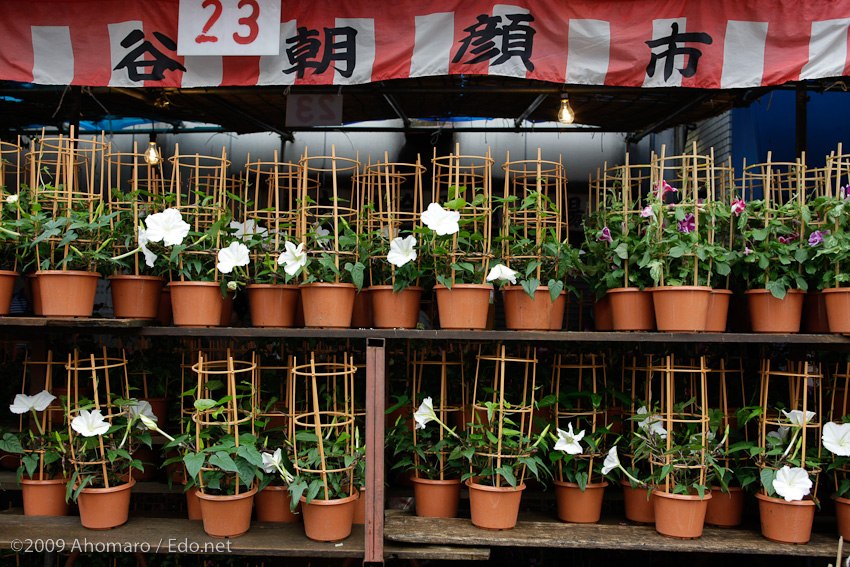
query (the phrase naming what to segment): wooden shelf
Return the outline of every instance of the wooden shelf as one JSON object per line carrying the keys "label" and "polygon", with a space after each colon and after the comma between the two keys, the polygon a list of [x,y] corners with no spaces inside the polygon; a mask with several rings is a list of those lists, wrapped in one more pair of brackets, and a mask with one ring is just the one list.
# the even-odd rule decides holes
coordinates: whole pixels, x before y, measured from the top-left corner
{"label": "wooden shelf", "polygon": [[[78,517],[24,516],[19,508],[0,513],[0,549],[11,549],[15,540],[52,540],[58,549],[63,546],[66,553],[76,546],[91,545],[90,549],[121,550],[133,545],[135,550],[163,553],[228,553],[236,555],[347,558],[363,558],[365,535],[363,525],[354,525],[351,535],[342,542],[334,543],[316,542],[307,538],[301,524],[281,524],[261,522],[252,522],[250,530],[242,536],[230,539],[211,538],[203,532],[202,522],[175,518],[141,517],[132,513],[127,523],[111,530],[97,531],[83,528]],[[384,558],[456,560],[488,560],[489,548],[473,546],[454,547],[446,544],[399,544],[384,545]]]}
{"label": "wooden shelf", "polygon": [[838,537],[814,532],[810,542],[804,545],[781,544],[764,539],[756,528],[727,529],[706,527],[700,539],[682,540],[659,535],[653,526],[640,525],[607,517],[598,524],[568,524],[542,514],[521,514],[516,528],[502,531],[490,531],[474,527],[469,519],[456,518],[452,519],[420,518],[409,512],[387,511],[384,530],[386,540],[395,543],[466,545],[499,547],[608,549],[624,551],[697,552],[764,555],[836,557]]}

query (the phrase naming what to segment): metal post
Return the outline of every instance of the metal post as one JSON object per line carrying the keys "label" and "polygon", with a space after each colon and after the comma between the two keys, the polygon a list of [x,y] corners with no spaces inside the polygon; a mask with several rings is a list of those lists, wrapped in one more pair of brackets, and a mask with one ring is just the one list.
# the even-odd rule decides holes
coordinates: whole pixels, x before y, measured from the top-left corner
{"label": "metal post", "polygon": [[383,565],[384,501],[385,389],[385,339],[369,338],[366,344],[366,463],[365,550],[364,565]]}

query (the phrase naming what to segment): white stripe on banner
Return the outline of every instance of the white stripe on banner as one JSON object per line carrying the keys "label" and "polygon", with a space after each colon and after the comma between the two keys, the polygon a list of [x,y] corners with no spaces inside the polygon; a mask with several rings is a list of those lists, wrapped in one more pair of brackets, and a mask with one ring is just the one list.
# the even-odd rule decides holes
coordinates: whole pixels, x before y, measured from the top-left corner
{"label": "white stripe on banner", "polygon": [[[375,49],[374,18],[337,18],[334,23],[337,28],[349,26],[357,30],[355,39],[356,47],[356,64],[350,77],[345,77],[337,71],[334,72],[333,84],[360,84],[372,82],[372,71],[375,59]],[[334,62],[333,66],[344,69],[345,62]],[[329,49],[325,44],[324,49]]]}
{"label": "white stripe on banner", "polygon": [[[656,58],[654,73],[651,78],[648,73],[644,77],[643,87],[666,87],[673,86],[677,87],[681,86],[682,80],[682,74],[678,71],[686,66],[686,59],[685,55],[675,55],[673,62],[673,71],[668,81],[664,80],[664,69],[667,59],[663,57]],[[678,24],[678,33],[683,33],[687,31],[686,26],[687,18],[681,18],[661,19],[653,20],[653,28],[652,39],[655,40],[665,38],[670,36],[672,32],[672,24]],[[669,45],[665,44],[651,50],[655,54],[660,55],[669,49]],[[682,47],[685,45],[680,42],[677,47]]]}
{"label": "white stripe on banner", "polygon": [[739,88],[760,86],[763,78],[764,68],[766,39],[768,31],[768,22],[744,21],[728,20],[724,41],[724,49],[721,79],[721,88]]}
{"label": "white stripe on banner", "polygon": [[34,83],[53,85],[67,85],[71,83],[74,77],[74,55],[71,42],[69,26],[31,26],[32,43],[34,60],[32,72]]}
{"label": "white stripe on banner", "polygon": [[409,77],[444,75],[448,75],[454,38],[454,12],[442,12],[415,17],[415,42],[411,62]]}
{"label": "white stripe on banner", "polygon": [[585,19],[570,19],[569,26],[568,47],[565,83],[594,84],[601,85],[605,83],[610,59],[610,22],[601,20]]}
{"label": "white stripe on banner", "polygon": [[112,24],[108,24],[108,29],[110,41],[111,68],[111,76],[108,86],[144,86],[144,81],[133,81],[128,77],[128,68],[115,69],[125,56],[142,42],[138,42],[128,47],[123,47],[121,43],[128,35],[135,30],[144,32],[143,21],[127,21]]}
{"label": "white stripe on banner", "polygon": [[186,70],[182,75],[181,86],[185,88],[197,87],[220,86],[223,78],[223,61],[221,56],[184,56],[183,65]]}
{"label": "white stripe on banner", "polygon": [[850,18],[828,20],[812,22],[811,31],[811,37],[809,45],[809,60],[801,69],[800,79],[820,78],[843,75],[847,57],[848,28],[850,28]]}
{"label": "white stripe on banner", "polygon": [[297,32],[297,20],[291,20],[280,24],[279,54],[275,56],[260,56],[259,69],[258,85],[270,85],[293,84],[297,75],[295,72],[289,73],[284,73],[284,70],[292,67],[289,60],[286,50],[293,46],[286,43],[287,38],[296,36]]}
{"label": "white stripe on banner", "polygon": [[[521,58],[517,56],[513,56],[502,63],[498,64],[492,64],[493,59],[489,68],[489,73],[495,75],[510,76],[522,78],[526,78],[527,69]],[[506,17],[507,15],[526,14],[530,14],[529,10],[521,8],[517,6],[496,4],[493,8],[492,16],[501,18],[500,28],[511,24],[511,20]],[[502,39],[495,44],[503,52],[509,46],[504,43]],[[531,24],[524,23],[521,28],[533,28],[533,21]],[[533,55],[530,60],[533,62]]]}

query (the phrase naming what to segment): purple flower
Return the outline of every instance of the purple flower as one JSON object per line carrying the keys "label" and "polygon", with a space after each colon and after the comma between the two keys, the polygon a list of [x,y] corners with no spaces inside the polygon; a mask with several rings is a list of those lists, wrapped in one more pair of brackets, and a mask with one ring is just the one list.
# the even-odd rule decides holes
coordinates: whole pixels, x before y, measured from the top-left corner
{"label": "purple flower", "polygon": [[745,210],[746,204],[742,199],[737,199],[732,202],[731,208],[731,212],[738,216]]}
{"label": "purple flower", "polygon": [[751,252],[752,254],[752,249],[745,245],[744,248],[743,252],[744,256],[748,256]]}
{"label": "purple flower", "polygon": [[679,231],[687,234],[693,232],[695,229],[695,215],[692,213],[688,213],[685,217],[685,219],[677,222],[677,227]]}
{"label": "purple flower", "polygon": [[799,233],[794,232],[787,236],[782,236],[778,237],[778,241],[783,244],[788,245],[792,244],[796,240],[799,238]]}
{"label": "purple flower", "polygon": [[657,217],[653,210],[652,206],[650,205],[651,206],[647,206],[641,211],[640,216],[644,218],[650,218],[654,221],[655,221]]}
{"label": "purple flower", "polygon": [[670,185],[664,180],[660,180],[657,184],[654,192],[657,199],[663,199],[665,195],[669,192],[678,192],[678,190]]}
{"label": "purple flower", "polygon": [[810,236],[808,241],[810,248],[824,242],[825,238],[825,235],[829,233],[829,231],[814,231]]}
{"label": "purple flower", "polygon": [[850,201],[850,184],[847,185],[839,189],[839,198],[844,200],[845,201]]}
{"label": "purple flower", "polygon": [[610,230],[608,227],[604,227],[601,232],[601,236],[597,237],[597,241],[606,241],[609,243],[613,243],[613,239],[611,235]]}

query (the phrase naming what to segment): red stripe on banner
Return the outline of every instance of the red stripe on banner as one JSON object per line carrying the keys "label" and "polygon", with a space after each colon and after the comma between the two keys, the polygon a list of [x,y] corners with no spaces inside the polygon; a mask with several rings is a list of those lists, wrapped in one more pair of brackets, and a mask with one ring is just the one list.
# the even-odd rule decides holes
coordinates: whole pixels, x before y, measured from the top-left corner
{"label": "red stripe on banner", "polygon": [[259,75],[259,57],[249,56],[231,56],[222,58],[222,85],[256,85]]}
{"label": "red stripe on banner", "polygon": [[799,13],[795,6],[777,6],[775,11],[770,15],[765,51],[763,85],[779,84],[789,81],[798,80],[802,68],[808,60],[809,54],[809,45],[811,34],[811,20],[809,16]]}
{"label": "red stripe on banner", "polygon": [[410,71],[410,65],[415,43],[415,21],[412,16],[409,20],[409,24],[399,20],[395,3],[376,3],[374,12],[372,16],[375,20],[375,59],[372,72],[372,81],[380,81],[409,76]]}

